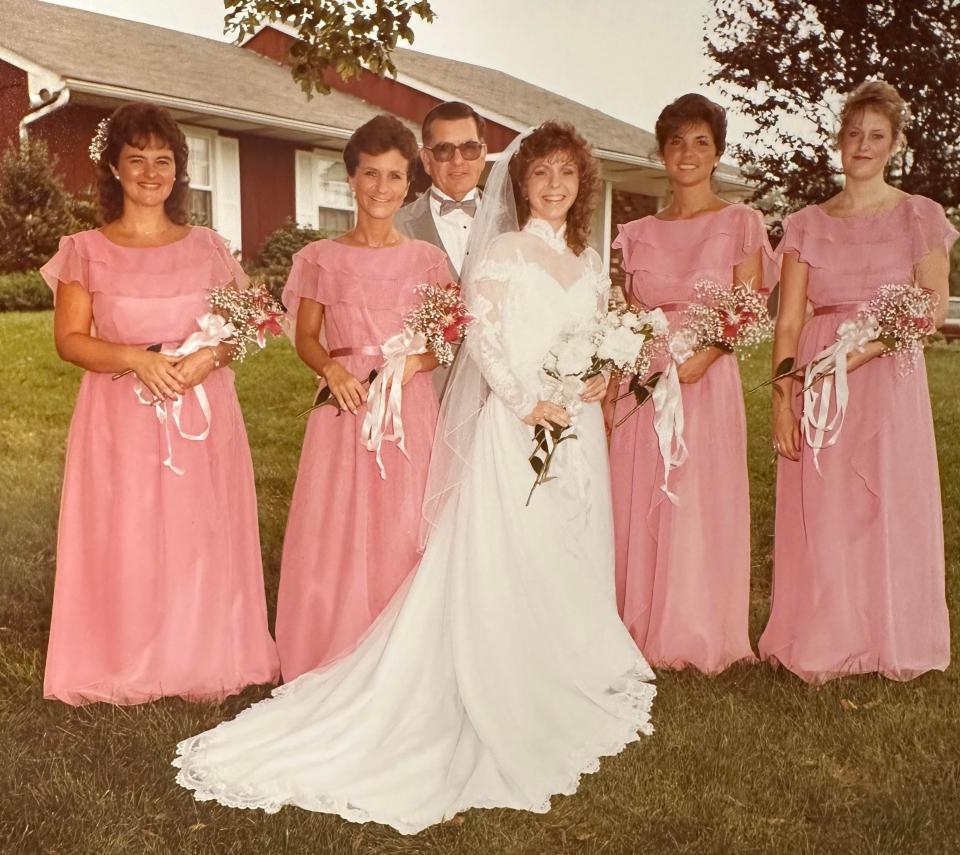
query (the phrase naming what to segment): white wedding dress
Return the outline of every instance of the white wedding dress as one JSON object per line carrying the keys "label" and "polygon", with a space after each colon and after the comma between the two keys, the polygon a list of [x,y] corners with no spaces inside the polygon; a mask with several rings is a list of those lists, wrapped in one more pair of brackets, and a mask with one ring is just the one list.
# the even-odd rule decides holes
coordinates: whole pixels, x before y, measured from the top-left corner
{"label": "white wedding dress", "polygon": [[533,431],[520,420],[543,395],[539,369],[562,330],[606,307],[608,281],[592,248],[576,257],[545,221],[533,220],[522,230],[497,237],[477,272],[478,292],[467,346],[493,392],[479,414],[471,454],[455,496],[446,505],[418,566],[356,649],[338,661],[294,680],[235,718],[178,745],[177,781],[201,799],[273,812],[288,804],[362,821],[381,822],[411,834],[471,807],[503,807],[546,812],[553,794],[573,794],[583,773],[597,770],[599,757],[616,753],[642,733],[651,734],[652,673],[619,618],[615,603],[612,517],[607,452],[599,404],[585,405],[576,420],[577,439],[560,444],[551,472],[558,477],[539,487],[525,506],[535,474],[528,463]]}

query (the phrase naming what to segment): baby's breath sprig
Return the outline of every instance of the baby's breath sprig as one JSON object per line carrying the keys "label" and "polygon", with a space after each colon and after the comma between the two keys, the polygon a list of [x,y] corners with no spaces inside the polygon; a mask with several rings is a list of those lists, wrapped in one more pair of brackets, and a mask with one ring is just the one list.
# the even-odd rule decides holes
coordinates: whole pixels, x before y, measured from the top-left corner
{"label": "baby's breath sprig", "polygon": [[94,163],[99,164],[107,144],[110,125],[110,118],[105,118],[98,123],[96,132],[90,143],[88,150],[90,158]]}

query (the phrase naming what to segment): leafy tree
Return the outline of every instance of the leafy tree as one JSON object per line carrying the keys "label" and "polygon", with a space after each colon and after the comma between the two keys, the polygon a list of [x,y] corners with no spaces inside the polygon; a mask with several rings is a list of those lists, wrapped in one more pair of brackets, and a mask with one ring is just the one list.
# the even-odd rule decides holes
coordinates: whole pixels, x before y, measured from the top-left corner
{"label": "leafy tree", "polygon": [[46,145],[41,141],[33,141],[7,148],[0,160],[0,273],[34,269],[46,262],[56,251],[60,238],[77,230],[77,222],[71,209],[74,203],[55,170],[55,161],[50,158]]}
{"label": "leafy tree", "polygon": [[428,0],[225,0],[225,30],[244,36],[252,35],[264,21],[277,21],[291,26],[300,38],[290,49],[289,58],[293,77],[310,97],[315,91],[326,95],[330,91],[323,75],[332,68],[345,80],[359,75],[363,67],[379,74],[397,74],[390,55],[400,39],[412,44],[414,37],[410,24],[414,16],[429,22],[435,17]]}
{"label": "leafy tree", "polygon": [[906,147],[891,166],[891,180],[908,192],[926,195],[951,208],[960,203],[960,0],[713,0],[714,14],[705,31],[706,51],[718,65],[710,78],[757,126],[734,151],[746,175],[757,182],[759,204],[776,212],[823,200],[838,190],[834,142],[842,96],[867,79],[882,79],[895,86],[911,107],[914,118],[906,130]]}

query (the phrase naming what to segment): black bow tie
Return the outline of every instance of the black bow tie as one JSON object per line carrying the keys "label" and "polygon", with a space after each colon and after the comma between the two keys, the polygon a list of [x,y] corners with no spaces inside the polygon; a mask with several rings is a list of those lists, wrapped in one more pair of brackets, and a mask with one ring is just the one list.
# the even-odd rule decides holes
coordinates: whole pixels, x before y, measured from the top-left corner
{"label": "black bow tie", "polygon": [[461,210],[471,217],[474,217],[477,209],[477,203],[476,198],[462,200],[458,202],[452,199],[444,198],[432,192],[431,197],[440,203],[440,215],[445,216],[455,210]]}

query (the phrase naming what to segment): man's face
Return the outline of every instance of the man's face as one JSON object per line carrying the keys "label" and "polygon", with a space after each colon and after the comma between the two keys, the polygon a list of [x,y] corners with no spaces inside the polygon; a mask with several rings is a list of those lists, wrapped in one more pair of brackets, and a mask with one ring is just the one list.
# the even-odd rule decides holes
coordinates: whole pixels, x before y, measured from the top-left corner
{"label": "man's face", "polygon": [[437,119],[429,125],[429,139],[424,141],[424,146],[420,154],[423,166],[437,188],[455,200],[460,201],[472,190],[476,187],[485,164],[486,146],[482,144],[479,156],[473,160],[465,159],[459,150],[454,151],[451,160],[440,161],[431,149],[435,149],[444,142],[457,147],[467,142],[480,143],[475,121],[471,118],[448,120]]}

